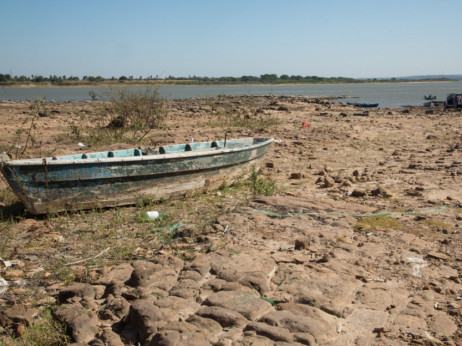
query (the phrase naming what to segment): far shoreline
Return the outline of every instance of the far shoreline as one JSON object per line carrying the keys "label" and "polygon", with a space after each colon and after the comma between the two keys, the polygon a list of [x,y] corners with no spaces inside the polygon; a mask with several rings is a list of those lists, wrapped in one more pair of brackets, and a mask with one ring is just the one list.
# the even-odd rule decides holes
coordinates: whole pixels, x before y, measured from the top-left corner
{"label": "far shoreline", "polygon": [[143,87],[151,88],[176,87],[197,87],[228,86],[242,87],[243,86],[278,86],[315,85],[371,85],[410,84],[431,84],[458,83],[462,82],[457,80],[443,81],[438,80],[438,81],[391,81],[382,82],[378,81],[361,83],[243,83],[201,83],[197,84],[191,83],[129,83],[126,82],[122,83],[118,82],[114,83],[87,83],[67,85],[58,85],[50,83],[0,85],[0,88],[5,89],[42,89],[46,88],[50,89],[55,88],[96,88],[100,89],[105,88]]}

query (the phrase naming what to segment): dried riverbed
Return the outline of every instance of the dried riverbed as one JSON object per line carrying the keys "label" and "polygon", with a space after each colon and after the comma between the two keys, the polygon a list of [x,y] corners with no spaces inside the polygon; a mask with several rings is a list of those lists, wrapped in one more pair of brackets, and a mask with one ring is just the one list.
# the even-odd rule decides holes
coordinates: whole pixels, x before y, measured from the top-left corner
{"label": "dried riverbed", "polygon": [[[56,341],[98,345],[144,344],[195,345],[268,344],[343,345],[460,344],[462,335],[461,216],[462,140],[461,113],[419,107],[363,110],[321,98],[270,96],[242,96],[169,101],[169,117],[165,128],[149,136],[149,145],[220,139],[229,131],[230,137],[273,136],[276,140],[262,166],[262,185],[276,190],[272,196],[253,196],[251,183],[245,181],[203,194],[192,193],[180,200],[157,203],[142,200],[137,206],[35,217],[26,214],[3,184],[0,249],[0,343],[10,343],[14,339],[25,344],[43,329]],[[58,154],[98,149],[79,146],[74,139],[76,125],[84,124],[92,108],[89,102],[47,103],[49,113],[37,119],[33,133],[37,141],[29,144],[28,155]],[[19,140],[16,132],[32,115],[28,102],[0,102],[1,149],[17,145],[24,149],[24,133]],[[68,328],[69,340],[57,325],[42,324],[54,320],[45,312],[49,311]],[[153,221],[146,218],[146,211],[165,211],[166,217]]]}

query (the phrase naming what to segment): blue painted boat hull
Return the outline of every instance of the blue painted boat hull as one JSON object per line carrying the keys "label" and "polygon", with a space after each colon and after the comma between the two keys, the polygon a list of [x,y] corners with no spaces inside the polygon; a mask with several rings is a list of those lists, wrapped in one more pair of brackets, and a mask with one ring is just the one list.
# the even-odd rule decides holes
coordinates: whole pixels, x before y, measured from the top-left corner
{"label": "blue painted boat hull", "polygon": [[379,104],[377,103],[372,104],[366,103],[351,103],[349,102],[346,104],[351,105],[362,108],[374,108],[378,107]]}
{"label": "blue painted boat hull", "polygon": [[92,153],[25,160],[8,161],[3,164],[2,172],[10,186],[31,214],[40,214],[70,210],[86,209],[134,204],[143,199],[149,198],[155,200],[186,195],[187,191],[216,189],[226,178],[230,183],[242,174],[246,167],[256,163],[268,152],[273,138],[256,138],[231,140],[214,142],[202,142],[161,147],[156,150],[148,149],[137,149]]}

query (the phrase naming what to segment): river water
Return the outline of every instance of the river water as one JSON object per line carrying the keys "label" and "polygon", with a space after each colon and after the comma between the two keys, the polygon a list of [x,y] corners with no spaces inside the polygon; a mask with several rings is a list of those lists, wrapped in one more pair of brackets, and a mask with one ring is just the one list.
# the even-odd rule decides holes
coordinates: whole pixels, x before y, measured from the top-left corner
{"label": "river water", "polygon": [[[445,83],[405,83],[371,84],[299,85],[247,85],[225,86],[169,86],[156,88],[160,96],[169,99],[176,99],[200,97],[208,97],[222,95],[292,95],[315,96],[351,96],[351,98],[345,98],[338,101],[343,102],[379,103],[380,108],[395,108],[410,105],[424,105],[424,95],[436,95],[438,101],[444,101],[448,93],[462,93],[462,81]],[[57,102],[90,100],[90,91],[100,95],[109,90],[104,88],[87,87],[79,88],[69,87],[61,88],[0,88],[0,100],[32,100],[45,98],[49,101],[53,100]]]}

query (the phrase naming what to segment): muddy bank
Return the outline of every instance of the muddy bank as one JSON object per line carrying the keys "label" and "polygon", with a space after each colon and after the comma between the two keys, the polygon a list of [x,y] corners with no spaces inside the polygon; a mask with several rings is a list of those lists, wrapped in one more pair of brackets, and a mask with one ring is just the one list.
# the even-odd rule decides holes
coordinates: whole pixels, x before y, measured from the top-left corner
{"label": "muddy bank", "polygon": [[[0,332],[4,341],[22,334],[44,317],[40,313],[51,308],[55,317],[67,326],[72,341],[97,345],[104,344],[276,344],[456,344],[460,341],[462,321],[461,232],[461,204],[462,146],[460,113],[420,107],[365,110],[320,98],[269,96],[242,96],[169,101],[169,115],[165,128],[150,135],[147,144],[156,145],[184,142],[192,137],[197,141],[219,139],[228,131],[233,138],[252,136],[273,136],[276,140],[263,166],[261,177],[278,187],[272,196],[252,196],[251,188],[244,183],[180,200],[122,208],[55,215],[44,218],[32,218],[19,208],[4,188],[2,214],[9,216],[2,224],[0,255],[10,266],[0,263],[3,291],[0,285]],[[51,152],[55,155],[94,149],[78,147],[69,130],[91,110],[90,102],[48,103],[49,115],[38,119],[34,134],[39,139],[30,152],[31,156]],[[16,130],[32,113],[27,102],[0,102],[1,145],[4,151],[17,144]],[[168,218],[148,223],[142,216],[149,210],[165,211]]]}

